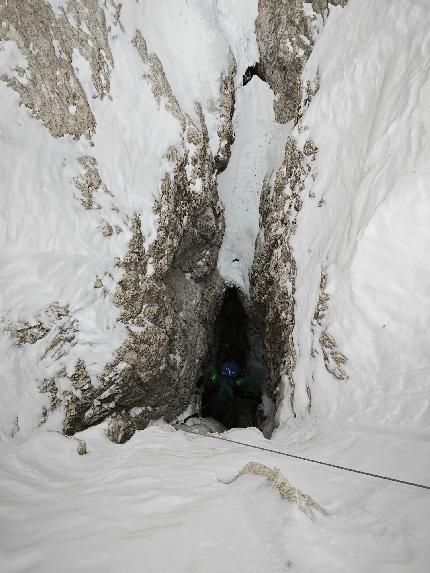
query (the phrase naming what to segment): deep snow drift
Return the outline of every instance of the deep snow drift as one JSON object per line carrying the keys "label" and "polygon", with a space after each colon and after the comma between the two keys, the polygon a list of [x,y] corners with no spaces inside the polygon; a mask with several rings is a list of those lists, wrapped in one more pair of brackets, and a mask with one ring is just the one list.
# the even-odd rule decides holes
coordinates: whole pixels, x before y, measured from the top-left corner
{"label": "deep snow drift", "polygon": [[[303,141],[310,137],[318,148],[314,166],[315,182],[309,182],[306,190],[313,197],[305,199],[292,244],[297,261],[295,341],[299,350],[295,378],[300,386],[306,380],[310,383],[315,409],[325,414],[334,411],[374,421],[382,409],[392,425],[413,424],[420,428],[429,427],[428,388],[430,329],[430,310],[428,299],[430,277],[423,258],[430,246],[430,234],[427,222],[430,204],[427,192],[430,174],[428,159],[429,143],[429,39],[427,30],[430,14],[427,2],[414,1],[397,4],[381,2],[376,5],[352,1],[344,10],[334,8],[304,72],[311,78],[319,68],[321,86],[306,112],[303,131],[295,135]],[[347,358],[348,383],[340,384],[325,371],[322,361],[311,359],[311,347],[316,345],[320,327],[313,321],[322,267],[327,275],[326,293],[329,298],[325,326]],[[303,393],[297,393],[296,411],[304,409]]]}
{"label": "deep snow drift", "polygon": [[[225,280],[248,292],[255,237],[265,240],[258,213],[262,184],[273,184],[288,136],[309,153],[307,172],[290,243],[296,268],[293,286],[281,266],[276,277],[294,299],[294,370],[284,374],[277,416],[279,425],[269,442],[256,429],[230,430],[225,437],[430,486],[430,360],[429,247],[429,186],[430,12],[427,0],[351,0],[343,7],[330,5],[323,17],[312,10],[320,2],[296,4],[311,16],[317,41],[304,70],[303,83],[320,84],[296,125],[275,123],[272,90],[257,77],[241,87],[242,73],[259,59],[254,29],[258,1],[166,1],[124,4],[119,22],[112,1],[103,9],[110,27],[108,40],[115,64],[111,74],[111,97],[97,98],[87,59],[76,49],[72,65],[85,90],[98,125],[91,139],[54,138],[20,101],[17,93],[1,81],[1,248],[0,296],[2,321],[0,423],[0,569],[6,572],[97,571],[256,571],[423,573],[428,570],[430,498],[427,491],[313,465],[175,430],[163,421],[135,434],[125,445],[112,444],[105,436],[106,422],[70,438],[59,433],[64,412],[59,408],[40,426],[40,411],[49,399],[38,391],[37,381],[58,370],[58,354],[41,359],[41,341],[17,347],[5,327],[29,320],[36,338],[48,324],[51,338],[80,323],[73,345],[65,339],[61,361],[71,371],[78,356],[84,356],[94,380],[128,333],[111,298],[121,276],[115,260],[125,255],[132,232],[125,222],[138,210],[146,243],[156,240],[159,221],[152,211],[164,173],[169,172],[168,148],[181,145],[181,125],[151,91],[147,70],[131,43],[138,28],[161,60],[180,107],[197,122],[194,100],[201,103],[213,154],[219,149],[219,81],[235,57],[236,106],[233,121],[236,137],[228,167],[218,178],[218,190],[225,209],[226,228],[217,265]],[[257,476],[246,476],[226,485],[252,459],[282,470],[294,486],[313,497],[328,513],[310,519]],[[115,189],[114,199],[99,186],[93,193],[100,209],[83,210],[74,179],[86,171],[79,158],[94,156],[107,191]],[[13,74],[25,85],[26,60],[12,41],[0,43],[0,74]],[[88,453],[78,457],[76,438],[86,440]],[[91,287],[98,276],[103,278],[104,293]],[[286,237],[279,227],[276,257]],[[67,3],[51,1],[57,12]],[[60,307],[46,309],[56,299]],[[70,316],[61,308],[68,303]]]}
{"label": "deep snow drift", "polygon": [[[111,444],[104,435],[104,426],[97,426],[81,435],[87,442],[87,456],[77,456],[75,440],[53,433],[40,434],[18,447],[1,443],[1,505],[2,525],[0,566],[7,573],[26,571],[56,572],[60,563],[63,571],[135,571],[168,572],[205,571],[282,572],[296,569],[301,572],[315,572],[325,569],[336,572],[426,572],[429,558],[427,535],[430,504],[428,492],[312,465],[222,442],[204,436],[175,431],[169,426],[152,427],[137,433],[124,445]],[[404,478],[419,479],[428,474],[428,451],[423,448],[427,434],[386,431],[350,424],[302,422],[286,428],[268,443],[256,429],[232,430],[225,435],[233,439],[298,454],[383,472],[388,471]],[[257,461],[282,470],[293,485],[310,495],[328,511],[328,516],[317,515],[313,520],[285,500],[260,477],[246,476],[226,485],[245,464],[251,461]]]}

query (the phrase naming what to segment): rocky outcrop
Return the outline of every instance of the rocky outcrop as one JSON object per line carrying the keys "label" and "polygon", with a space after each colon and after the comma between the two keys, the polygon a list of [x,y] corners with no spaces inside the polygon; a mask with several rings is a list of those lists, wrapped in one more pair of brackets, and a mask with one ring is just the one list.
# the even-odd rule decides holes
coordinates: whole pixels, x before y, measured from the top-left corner
{"label": "rocky outcrop", "polygon": [[311,352],[314,358],[318,355],[318,351],[316,347],[318,342],[323,355],[324,363],[326,370],[339,380],[347,380],[348,376],[345,370],[345,366],[347,363],[347,357],[340,351],[334,338],[327,330],[325,323],[326,313],[328,309],[329,296],[326,291],[328,278],[326,268],[322,268],[321,272],[319,297],[312,321],[311,329],[314,340],[314,346]]}
{"label": "rocky outcrop", "polygon": [[[124,441],[138,428],[144,428],[151,419],[163,417],[171,420],[187,407],[211,340],[213,325],[223,292],[223,283],[216,270],[217,255],[223,234],[223,219],[216,192],[215,161],[209,151],[206,131],[203,123],[199,128],[188,126],[199,140],[195,153],[172,150],[171,158],[174,163],[173,175],[164,177],[161,197],[155,208],[160,218],[157,238],[149,248],[145,250],[140,220],[136,214],[132,224],[133,235],[126,256],[119,264],[124,273],[115,293],[115,302],[121,309],[120,320],[128,327],[129,337],[107,366],[97,388],[90,387],[85,391],[69,396],[66,409],[65,432],[71,433],[97,422],[109,415],[113,417],[109,432],[110,437],[116,441]],[[192,170],[188,178],[187,166],[191,164]]]}
{"label": "rocky outcrop", "polygon": [[70,315],[68,306],[62,306],[57,303],[53,303],[43,312],[38,315],[32,323],[26,321],[22,321],[15,323],[11,323],[6,327],[6,331],[14,338],[18,346],[26,344],[35,344],[43,340],[42,352],[41,359],[49,356],[58,359],[65,355],[70,347],[73,343],[77,329],[77,323]]}
{"label": "rocky outcrop", "polygon": [[90,108],[85,91],[79,80],[73,60],[79,53],[89,62],[93,83],[98,97],[102,98],[110,92],[110,70],[113,62],[108,40],[104,11],[95,0],[68,0],[67,10],[63,8],[60,15],[56,17],[51,7],[42,0],[3,0],[0,4],[0,40],[14,41],[25,58],[27,65],[18,69],[15,76],[4,76],[0,79],[5,81],[19,93],[23,104],[32,110],[34,116],[41,120],[54,136],[58,137],[69,134],[76,138],[84,134],[90,135],[95,131],[96,123]]}
{"label": "rocky outcrop", "polygon": [[345,5],[348,0],[312,0],[313,13],[307,8],[311,3],[305,4],[300,0],[259,0],[258,16],[256,22],[256,34],[260,56],[260,60],[258,64],[258,75],[269,84],[276,96],[274,103],[274,109],[276,120],[282,124],[292,120],[297,123],[300,106],[303,98],[303,94],[309,87],[302,85],[302,73],[307,60],[312,52],[315,39],[316,23],[316,14],[326,16],[329,11],[329,5]]}
{"label": "rocky outcrop", "polygon": [[235,86],[236,64],[231,55],[231,61],[228,72],[221,79],[221,87],[219,108],[221,120],[218,132],[218,136],[220,140],[219,150],[215,157],[215,162],[218,173],[224,171],[228,164],[231,154],[231,147],[234,142],[233,117],[235,106]]}
{"label": "rocky outcrop", "polygon": [[271,468],[259,462],[250,462],[245,465],[233,479],[227,483],[232,483],[242,476],[247,475],[261,476],[266,479],[266,483],[271,487],[278,490],[281,497],[285,500],[296,505],[299,509],[313,519],[316,511],[323,515],[327,515],[327,511],[310,496],[293,487],[285,475],[277,468]]}
{"label": "rocky outcrop", "polygon": [[[256,252],[250,278],[251,288],[251,297],[256,313],[260,316],[263,327],[263,335],[270,393],[279,401],[281,375],[285,374],[289,382],[289,398],[292,405],[294,398],[294,382],[292,374],[295,366],[295,350],[293,338],[293,332],[295,321],[295,293],[296,261],[289,241],[295,230],[298,214],[302,205],[302,196],[306,179],[311,169],[310,162],[303,149],[299,148],[294,138],[288,138],[283,162],[278,171],[273,185],[266,179],[260,203],[260,219],[261,229],[256,242]],[[307,142],[307,147],[311,147],[311,142]]]}
{"label": "rocky outcrop", "polygon": [[[307,191],[311,188],[312,165],[319,151],[310,139],[303,143],[301,118],[319,86],[319,74],[311,81],[303,82],[302,74],[315,42],[317,16],[322,15],[324,19],[328,16],[331,4],[345,5],[347,0],[335,0],[329,4],[326,0],[316,0],[312,2],[313,12],[298,1],[260,0],[256,31],[260,55],[257,71],[261,78],[267,81],[275,93],[274,109],[276,121],[283,123],[293,120],[296,127],[286,144],[283,163],[277,171],[273,184],[268,177],[265,182],[260,202],[260,230],[256,243],[256,253],[250,277],[252,302],[263,326],[266,362],[268,367],[269,385],[277,404],[283,395],[288,399],[294,414],[295,383],[293,374],[296,363],[296,350],[293,337],[295,322],[295,299],[297,264],[290,240],[295,232],[298,216]],[[343,367],[347,359],[338,349],[334,340],[325,329],[320,329],[318,343],[322,351],[326,368],[339,379],[346,379]],[[318,308],[322,309],[326,301],[324,288]],[[306,391],[310,402],[310,389],[308,385]]]}
{"label": "rocky outcrop", "polygon": [[101,208],[94,197],[98,191],[102,191],[106,194],[112,196],[103,182],[99,173],[96,158],[89,156],[83,156],[79,158],[79,164],[83,167],[84,171],[81,175],[75,178],[75,185],[80,194],[79,199],[82,206],[85,210],[97,209]]}
{"label": "rocky outcrop", "polygon": [[[182,142],[167,150],[168,171],[160,182],[161,192],[153,207],[158,230],[149,243],[142,230],[142,214],[138,209],[132,214],[122,212],[116,189],[107,187],[102,179],[93,137],[98,125],[88,99],[110,97],[110,77],[114,64],[109,42],[116,40],[106,21],[107,9],[119,35],[124,31],[121,21],[121,5],[109,0],[103,6],[95,0],[70,0],[53,9],[42,0],[18,1],[0,2],[0,40],[15,42],[25,63],[1,78],[20,95],[21,101],[55,138],[68,134],[81,141],[75,143],[82,150],[68,172],[84,217],[95,218],[102,235],[97,239],[115,241],[115,235],[125,230],[130,236],[127,251],[117,258],[115,271],[93,277],[90,284],[78,286],[85,290],[99,289],[97,296],[113,306],[113,310],[126,333],[124,342],[108,357],[98,376],[90,375],[91,368],[79,351],[79,325],[68,305],[52,304],[33,319],[7,323],[7,331],[19,347],[33,346],[32,350],[48,373],[36,381],[40,392],[47,395],[46,406],[40,416],[43,424],[54,410],[64,409],[64,433],[72,434],[109,417],[109,437],[118,442],[128,439],[136,429],[145,427],[150,420],[162,417],[171,421],[189,404],[212,338],[213,324],[221,302],[224,286],[217,270],[218,252],[224,232],[223,212],[218,200],[216,175],[227,166],[234,137],[232,122],[234,109],[236,64],[231,55],[219,80],[219,101],[213,101],[211,113],[217,112],[218,150],[211,150],[205,116],[199,103],[195,102],[195,117],[191,118],[182,110],[157,55],[150,51],[140,30],[136,30],[131,42],[137,61],[141,60],[143,73],[157,103],[179,122]],[[79,69],[83,64],[90,73],[92,86],[81,85]]]}
{"label": "rocky outcrop", "polygon": [[234,95],[232,85],[235,69],[233,61],[228,76],[221,81],[222,107],[220,133],[220,150],[215,157],[211,153],[206,125],[200,106],[196,103],[196,112],[201,122],[197,126],[181,109],[156,55],[149,52],[142,34],[138,30],[133,42],[143,61],[149,65],[148,80],[157,99],[166,101],[166,108],[180,122],[183,132],[183,149],[170,149],[169,156],[173,174],[164,176],[161,196],[153,208],[159,219],[157,238],[146,249],[139,214],[135,214],[131,224],[132,235],[126,256],[117,264],[124,271],[114,296],[114,302],[121,310],[120,320],[127,326],[128,338],[108,364],[95,387],[88,383],[82,364],[77,365],[73,377],[75,390],[65,395],[66,407],[64,431],[70,434],[110,416],[108,435],[114,441],[122,442],[129,438],[136,429],[145,427],[150,420],[162,417],[171,420],[187,407],[192,395],[211,341],[214,321],[220,304],[224,287],[216,268],[218,252],[224,232],[223,214],[218,201],[215,174],[228,159],[229,153],[226,144],[231,145],[231,123]]}

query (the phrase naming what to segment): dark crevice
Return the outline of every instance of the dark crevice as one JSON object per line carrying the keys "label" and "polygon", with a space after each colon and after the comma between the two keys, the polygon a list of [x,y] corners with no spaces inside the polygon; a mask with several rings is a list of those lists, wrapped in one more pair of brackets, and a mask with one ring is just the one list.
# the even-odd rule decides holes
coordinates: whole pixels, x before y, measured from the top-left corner
{"label": "dark crevice", "polygon": [[246,367],[248,346],[247,342],[248,322],[248,317],[244,309],[236,288],[227,288],[224,297],[222,305],[215,324],[215,346],[217,350],[216,357],[217,367],[227,360],[235,360],[243,371]]}
{"label": "dark crevice", "polygon": [[258,61],[256,63],[248,67],[245,72],[243,76],[243,86],[247,85],[251,80],[254,76],[257,76],[264,80],[261,76],[261,67]]}
{"label": "dark crevice", "polygon": [[[272,397],[267,395],[265,375],[266,371],[265,367],[264,346],[260,330],[248,308],[246,310],[242,301],[246,302],[244,295],[235,287],[228,287],[225,292],[224,299],[214,326],[213,343],[203,376],[199,382],[201,394],[201,416],[216,419],[227,428],[257,426],[267,435],[272,429]],[[230,366],[230,375],[226,370],[226,364]]]}

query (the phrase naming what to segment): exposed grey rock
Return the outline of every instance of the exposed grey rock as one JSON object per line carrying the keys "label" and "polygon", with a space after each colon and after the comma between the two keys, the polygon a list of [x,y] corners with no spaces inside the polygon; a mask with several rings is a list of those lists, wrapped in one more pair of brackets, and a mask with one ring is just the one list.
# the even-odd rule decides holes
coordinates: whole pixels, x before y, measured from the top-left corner
{"label": "exposed grey rock", "polygon": [[202,109],[196,103],[196,113],[200,121],[198,126],[181,109],[157,56],[149,52],[143,36],[138,31],[133,42],[142,58],[150,67],[148,78],[156,98],[166,102],[166,108],[179,122],[183,131],[183,148],[170,150],[169,157],[172,164],[172,174],[164,177],[161,187],[161,196],[153,208],[159,219],[157,237],[150,247],[146,249],[139,216],[136,212],[131,224],[132,235],[126,256],[118,263],[124,272],[114,295],[114,302],[121,310],[120,320],[128,327],[128,339],[117,351],[98,381],[97,388],[90,386],[80,388],[79,395],[72,393],[67,396],[64,429],[66,433],[72,433],[113,415],[108,434],[113,441],[120,442],[130,437],[136,428],[144,428],[150,420],[162,417],[171,421],[188,405],[204,363],[213,334],[213,325],[221,302],[224,285],[217,271],[217,258],[224,231],[223,213],[218,201],[216,173],[228,160],[231,140],[234,93],[232,85],[235,69],[233,62],[221,85],[221,106],[220,149],[215,160],[210,150],[208,134]]}
{"label": "exposed grey rock", "polygon": [[91,386],[91,379],[88,373],[87,368],[84,361],[79,358],[76,363],[74,372],[71,377],[72,382],[75,389],[80,390],[85,390]]}
{"label": "exposed grey rock", "polygon": [[346,380],[348,377],[344,369],[344,365],[348,362],[346,356],[338,350],[336,341],[333,336],[328,333],[327,330],[323,330],[320,335],[319,340],[323,353],[325,368],[335,377],[340,380]]}
{"label": "exposed grey rock", "polygon": [[[256,22],[256,34],[260,55],[258,70],[259,76],[268,83],[276,95],[274,103],[274,109],[276,120],[281,123],[293,120],[297,123],[299,117],[304,88],[302,84],[302,73],[307,60],[312,52],[315,34],[315,17],[307,15],[302,0],[259,0],[258,15]],[[313,10],[318,14],[326,15],[329,10],[329,0],[312,0]],[[330,5],[345,5],[348,0],[331,0]],[[309,85],[307,95],[311,95],[311,89]]]}
{"label": "exposed grey rock", "polygon": [[[329,297],[326,291],[328,277],[326,268],[322,268],[321,272],[319,297],[315,311],[311,328],[314,338],[316,337],[316,328],[318,325],[320,333],[318,339],[323,355],[324,363],[327,370],[335,377],[339,380],[344,380],[348,379],[345,369],[347,361],[347,357],[340,351],[334,338],[327,330],[324,321],[328,307]],[[315,347],[312,352],[312,356],[316,357],[318,353]]]}
{"label": "exposed grey rock", "polygon": [[50,328],[46,327],[40,320],[35,324],[31,324],[26,321],[21,321],[17,323],[6,328],[6,330],[10,335],[14,337],[17,342],[17,345],[20,346],[24,344],[33,344],[40,340],[48,334]]}
{"label": "exposed grey rock", "polygon": [[150,70],[145,76],[150,82],[152,91],[158,103],[160,103],[163,97],[166,101],[166,108],[180,123],[183,130],[187,128],[187,117],[182,111],[178,102],[167,79],[161,62],[156,54],[149,52],[146,42],[138,29],[133,39],[133,44],[136,48],[143,62],[149,66]]}
{"label": "exposed grey rock", "polygon": [[43,359],[47,357],[58,360],[67,354],[71,346],[75,345],[75,337],[78,331],[78,324],[77,320],[69,316],[68,306],[63,307],[57,306],[58,309],[63,310],[67,313],[59,316],[55,322],[51,322],[50,335],[47,340],[48,343],[41,357]]}
{"label": "exposed grey rock", "polygon": [[[300,147],[295,138],[291,136],[287,141],[283,163],[277,171],[273,186],[266,179],[260,201],[260,231],[256,243],[256,252],[251,274],[251,295],[255,310],[263,326],[265,353],[272,393],[279,402],[280,396],[281,376],[286,375],[289,387],[284,390],[294,413],[294,382],[293,373],[296,362],[296,353],[293,337],[295,319],[296,261],[290,242],[291,237],[295,232],[297,217],[304,199],[305,182],[310,175],[318,149],[312,141],[308,140]],[[256,25],[256,33],[260,54],[258,73],[262,79],[266,80],[275,93],[274,109],[276,120],[282,123],[293,121],[302,130],[301,117],[319,87],[319,74],[311,81],[303,82],[302,72],[314,46],[316,33],[315,16],[308,16],[301,0],[259,0],[259,9]],[[329,371],[340,377],[345,358],[336,347],[329,348],[329,339],[323,335],[319,342],[323,350],[325,364]],[[330,5],[345,5],[348,0],[312,0],[314,13],[322,15],[324,20],[329,15]],[[320,312],[327,301],[322,297],[316,312]],[[308,385],[307,392],[310,404],[310,389]]]}
{"label": "exposed grey rock", "polygon": [[[207,153],[207,142],[202,142],[195,166],[205,178],[204,192],[193,192],[186,176],[185,169],[188,159],[179,156],[172,178],[165,178],[159,206],[160,221],[157,239],[149,249],[145,250],[139,216],[135,216],[132,227],[133,234],[126,257],[119,263],[125,271],[115,294],[115,303],[123,310],[120,318],[129,328],[129,337],[106,368],[97,389],[89,388],[78,397],[70,396],[66,409],[65,432],[71,433],[96,422],[117,411],[122,419],[120,440],[136,428],[145,427],[151,419],[162,417],[172,419],[186,408],[201,370],[212,335],[212,328],[222,296],[223,284],[216,270],[217,256],[223,233],[223,220],[217,197],[214,160]],[[128,410],[138,407],[146,407],[139,416],[129,417]],[[149,262],[154,273],[148,276]]]}
{"label": "exposed grey rock", "polygon": [[75,335],[77,331],[77,322],[69,316],[69,305],[62,306],[57,303],[52,303],[48,308],[38,314],[34,324],[22,320],[15,323],[8,324],[5,329],[8,334],[14,338],[18,346],[25,344],[35,344],[42,340],[45,345],[41,355],[42,359],[49,355],[58,358],[65,354],[68,348],[74,341]]}
{"label": "exposed grey rock", "polygon": [[57,18],[50,5],[42,0],[0,0],[0,40],[14,40],[27,60],[28,67],[24,70],[18,70],[18,77],[1,77],[20,94],[23,103],[32,110],[34,115],[41,120],[54,136],[58,137],[69,134],[76,138],[84,134],[89,136],[95,131],[95,119],[90,109],[87,98],[72,64],[73,52],[76,48],[90,63],[93,84],[99,97],[102,98],[110,92],[110,69],[113,63],[108,41],[104,12],[96,0],[70,0]]}
{"label": "exposed grey rock", "polygon": [[231,56],[232,60],[228,72],[221,80],[220,107],[221,124],[218,130],[218,135],[220,139],[220,143],[219,150],[215,158],[215,164],[219,173],[225,170],[228,164],[231,154],[231,147],[234,142],[233,117],[235,105],[235,77],[237,69],[236,64]]}
{"label": "exposed grey rock", "polygon": [[[158,235],[149,247],[145,246],[139,213],[121,219],[132,235],[125,255],[116,262],[123,275],[116,285],[113,301],[120,310],[119,320],[127,327],[128,338],[108,360],[104,371],[92,382],[86,362],[78,357],[72,370],[67,356],[76,343],[79,325],[68,305],[52,304],[31,322],[23,321],[9,325],[8,331],[19,345],[37,343],[40,348],[40,360],[49,362],[50,374],[38,381],[40,391],[49,395],[49,405],[42,413],[42,424],[50,412],[65,406],[64,431],[69,435],[111,416],[109,435],[116,443],[128,439],[136,429],[145,427],[150,420],[161,417],[171,420],[187,407],[210,345],[214,321],[221,302],[224,285],[217,271],[217,258],[224,231],[223,212],[218,200],[216,174],[227,166],[233,139],[234,84],[236,68],[233,56],[226,64],[226,74],[220,79],[219,116],[219,149],[212,155],[203,112],[198,102],[194,103],[198,120],[192,120],[181,108],[156,54],[150,52],[141,32],[137,30],[132,43],[148,69],[146,77],[157,101],[179,121],[183,144],[168,152],[171,169],[161,182],[161,196],[153,208],[158,216]],[[14,40],[27,62],[27,67],[1,79],[20,94],[21,100],[55,137],[69,134],[77,139],[84,134],[90,137],[97,126],[72,60],[75,49],[89,62],[96,97],[108,97],[110,86],[110,71],[113,64],[103,6],[95,0],[69,0],[58,16],[44,0],[0,0],[0,40]],[[95,156],[83,155],[79,160],[82,170],[74,179],[80,203],[85,210],[101,209],[101,193],[113,196],[102,180]],[[106,219],[104,212],[98,223],[101,233],[108,239],[123,230],[120,226]],[[88,288],[96,287],[105,296],[111,296],[104,283],[105,277],[95,277]],[[119,30],[121,6],[110,1]],[[119,209],[112,204],[111,208],[121,215]],[[51,373],[56,363],[58,367],[56,374]]]}
{"label": "exposed grey rock", "polygon": [[321,324],[326,314],[328,307],[329,296],[326,292],[327,284],[327,268],[323,267],[321,270],[319,290],[319,296],[318,300],[313,317],[315,321]]}
{"label": "exposed grey rock", "polygon": [[121,417],[117,416],[116,418],[112,418],[109,422],[106,431],[106,435],[111,442],[119,444],[126,442],[133,435],[134,431]]}
{"label": "exposed grey rock", "polygon": [[98,190],[112,196],[112,194],[103,182],[100,176],[96,159],[90,156],[83,156],[79,158],[79,162],[84,170],[74,181],[76,188],[81,192],[80,200],[82,207],[87,210],[100,208],[96,201],[94,196]]}
{"label": "exposed grey rock", "polygon": [[235,481],[242,476],[249,475],[261,476],[265,478],[267,483],[272,487],[277,489],[282,498],[291,503],[293,503],[302,511],[312,518],[313,518],[316,512],[327,515],[327,511],[310,496],[302,492],[291,484],[285,475],[277,468],[271,468],[259,462],[250,462],[245,465],[233,479],[229,483]]}
{"label": "exposed grey rock", "polygon": [[85,441],[83,440],[78,440],[77,451],[78,455],[83,455],[87,454],[87,446]]}
{"label": "exposed grey rock", "polygon": [[[56,410],[60,406],[62,402],[62,398],[58,390],[55,378],[44,378],[39,384],[39,390],[41,393],[45,393],[49,395],[49,409],[51,412]],[[42,422],[46,421],[47,413],[46,408],[43,413]],[[62,370],[57,373],[57,377],[66,374],[65,370]]]}
{"label": "exposed grey rock", "polygon": [[283,163],[278,169],[273,188],[267,180],[264,186],[260,204],[260,224],[262,229],[257,238],[255,257],[250,277],[251,287],[251,296],[254,307],[263,325],[263,335],[270,388],[272,394],[278,401],[281,375],[284,371],[290,383],[289,394],[292,405],[294,397],[294,381],[292,375],[296,361],[293,334],[295,319],[295,298],[296,261],[289,241],[295,230],[297,217],[302,205],[302,197],[305,180],[311,170],[304,151],[299,149],[294,138],[290,137],[287,141]]}

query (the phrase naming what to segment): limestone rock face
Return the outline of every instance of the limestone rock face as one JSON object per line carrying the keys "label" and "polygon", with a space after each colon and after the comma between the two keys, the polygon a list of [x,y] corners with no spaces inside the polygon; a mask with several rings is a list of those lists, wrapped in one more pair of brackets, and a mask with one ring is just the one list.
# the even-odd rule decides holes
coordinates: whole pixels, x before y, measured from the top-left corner
{"label": "limestone rock face", "polygon": [[[126,341],[117,351],[114,360],[108,363],[97,388],[90,388],[79,396],[70,396],[66,409],[65,432],[72,433],[87,425],[91,425],[112,414],[120,419],[116,424],[121,430],[112,434],[114,440],[122,441],[128,437],[134,428],[144,428],[151,419],[163,417],[169,421],[187,407],[212,337],[213,326],[223,293],[223,283],[216,270],[217,255],[223,234],[223,218],[216,190],[215,161],[209,152],[204,126],[199,130],[194,127],[199,144],[194,155],[173,153],[174,168],[172,176],[164,178],[162,195],[156,207],[160,220],[157,238],[149,249],[145,250],[139,215],[132,222],[132,235],[126,256],[117,264],[125,271],[118,285],[114,299],[121,311],[120,319],[127,327],[129,335]],[[191,181],[187,178],[186,166],[190,160],[193,166]],[[195,189],[197,177],[203,182]]]}
{"label": "limestone rock face", "polygon": [[[74,50],[79,50],[90,64],[93,82],[99,97],[104,98],[110,91],[110,72],[113,62],[107,35],[107,29],[104,11],[95,0],[69,0],[66,9],[56,18],[52,8],[42,0],[29,0],[25,2],[13,0],[0,3],[0,18],[2,22],[0,29],[0,40],[15,41],[21,52],[27,58],[27,68],[21,68],[17,76],[11,78],[4,74],[3,79],[20,94],[22,100],[55,136],[69,134],[78,139],[83,134],[89,135],[94,132],[96,125],[95,119],[88,102],[86,94],[77,76],[72,63]],[[68,112],[71,105],[74,113]]]}
{"label": "limestone rock face", "polygon": [[[1,77],[2,94],[22,105],[25,119],[54,151],[32,193],[38,198],[46,186],[58,214],[52,217],[56,225],[62,217],[70,232],[61,243],[61,224],[46,231],[55,237],[41,238],[39,249],[46,252],[46,272],[59,277],[56,297],[44,303],[36,313],[27,309],[0,311],[0,323],[7,336],[5,352],[21,352],[21,360],[28,362],[32,387],[40,393],[39,426],[48,423],[51,417],[61,420],[63,431],[69,435],[110,417],[108,436],[119,443],[156,418],[173,419],[188,406],[211,342],[214,321],[221,302],[224,286],[217,270],[217,259],[224,232],[224,218],[217,191],[217,174],[227,167],[234,136],[232,125],[235,98],[236,62],[227,47],[219,76],[213,78],[212,96],[193,101],[185,112],[158,56],[150,47],[137,23],[145,24],[144,7],[91,0],[70,0],[58,3],[7,0],[0,3],[0,47],[11,57],[12,65]],[[73,289],[61,283],[61,271],[50,271],[49,252],[65,257],[76,249]],[[161,136],[154,145],[145,130],[149,117],[155,130],[163,121],[166,128],[165,144]],[[20,430],[20,421],[11,419],[9,436]],[[74,241],[82,235],[81,259]],[[138,161],[152,169],[147,178]],[[129,114],[128,104],[138,110]],[[40,283],[41,291],[49,280]],[[133,142],[140,154],[134,153]]]}
{"label": "limestone rock face", "polygon": [[[296,348],[293,334],[296,322],[295,301],[297,262],[291,243],[296,230],[299,215],[306,194],[310,193],[313,178],[312,167],[318,151],[313,142],[301,135],[304,131],[301,121],[301,117],[318,89],[319,76],[304,82],[302,74],[315,42],[317,15],[322,15],[324,20],[329,14],[328,2],[316,0],[312,1],[313,13],[306,10],[302,2],[285,0],[260,0],[256,31],[260,55],[258,70],[260,77],[269,83],[276,95],[274,102],[275,119],[279,122],[294,122],[296,129],[286,142],[284,159],[273,178],[267,177],[264,185],[260,203],[260,230],[256,243],[255,256],[250,276],[252,303],[263,327],[265,349],[270,389],[278,404],[281,398],[287,398],[294,414],[295,384],[293,374],[296,364]],[[322,333],[319,342],[324,354],[324,364],[331,374],[342,380],[347,377],[343,368],[347,359],[337,348],[334,339]],[[310,387],[306,386],[309,409],[311,402]],[[347,1],[341,0],[330,3],[344,6]]]}
{"label": "limestone rock face", "polygon": [[[304,66],[312,51],[315,34],[315,17],[309,14],[301,0],[259,0],[259,8],[256,23],[256,34],[260,55],[258,70],[259,76],[268,83],[276,95],[274,103],[275,118],[281,123],[296,120],[303,94],[307,87],[302,85],[302,74]],[[328,14],[328,0],[313,0],[312,4],[315,14]],[[329,4],[336,5],[345,5],[347,0],[334,0]]]}
{"label": "limestone rock face", "polygon": [[[18,354],[23,373],[10,360],[10,372],[18,379],[31,380],[31,390],[40,407],[33,425],[60,424],[69,435],[109,417],[109,437],[120,443],[158,417],[172,420],[187,407],[209,352],[215,320],[225,287],[216,267],[224,233],[224,215],[217,192],[217,175],[227,168],[234,139],[235,92],[248,63],[233,41],[229,46],[221,26],[210,38],[207,60],[193,77],[190,54],[178,72],[181,54],[175,54],[167,36],[160,43],[147,22],[152,10],[138,3],[117,3],[113,0],[65,0],[60,2],[0,0],[0,35],[2,96],[15,116],[6,151],[17,165],[22,148],[28,151],[17,172],[21,179],[9,178],[5,240],[9,259],[14,263],[20,258],[36,285],[26,292],[13,268],[5,270],[5,284],[17,279],[10,290],[19,292],[17,300],[1,301],[0,324],[8,339],[0,343],[1,357]],[[296,261],[291,242],[317,150],[310,138],[291,136],[286,142],[284,158],[274,177],[266,177],[260,205],[260,227],[250,279],[251,313],[262,326],[268,374],[268,395],[278,397],[283,374],[291,405],[294,400],[293,372],[296,361],[293,333],[295,322]],[[328,15],[331,4],[344,4],[346,0],[313,0],[312,7],[297,0],[260,0],[255,28],[260,57],[256,72],[275,92],[274,110],[277,123],[293,122],[300,130],[300,118],[318,87],[318,76],[305,84],[301,74],[313,48],[317,27]],[[345,358],[319,314],[314,334],[328,371],[339,379],[346,379]],[[214,25],[213,14],[197,5],[188,8],[197,28]],[[19,416],[10,416],[5,433],[10,437],[20,430]],[[30,178],[25,174],[36,147],[38,164]],[[15,219],[30,212],[21,230]],[[35,143],[27,145],[27,133],[33,136]]]}
{"label": "limestone rock face", "polygon": [[281,384],[281,373],[285,372],[289,382],[289,396],[292,404],[294,399],[294,384],[292,375],[295,365],[295,350],[293,336],[295,320],[295,304],[294,297],[295,291],[296,263],[290,240],[294,233],[302,203],[302,197],[305,181],[311,169],[304,153],[293,138],[289,138],[286,144],[284,160],[277,172],[273,186],[266,180],[260,204],[261,230],[256,242],[256,252],[251,274],[251,295],[256,312],[261,316],[264,327],[264,339],[269,377],[272,394],[279,400],[279,392]]}
{"label": "limestone rock face", "polygon": [[[151,67],[148,75],[155,98],[166,97],[168,110],[179,120],[183,131],[183,149],[170,149],[169,158],[173,167],[171,175],[166,175],[162,182],[162,193],[153,210],[159,218],[158,236],[149,248],[145,249],[139,216],[135,215],[131,224],[132,235],[126,256],[117,264],[124,272],[114,295],[114,302],[121,309],[120,320],[127,326],[128,337],[112,361],[108,363],[96,389],[90,388],[79,396],[71,395],[66,405],[65,432],[71,433],[113,414],[111,440],[120,442],[129,438],[135,429],[144,428],[151,419],[162,418],[171,420],[187,407],[193,392],[212,338],[213,326],[223,293],[223,283],[217,271],[217,258],[224,231],[223,213],[218,201],[216,176],[220,163],[210,152],[208,133],[201,107],[195,104],[200,123],[196,125],[181,109],[156,55],[149,52],[142,34],[138,31],[133,41],[143,61]],[[228,77],[221,82],[222,100],[234,105],[234,92],[231,88],[235,70],[232,64]],[[221,115],[223,119],[220,132],[228,131],[232,113]],[[220,154],[228,158],[224,149]]]}

